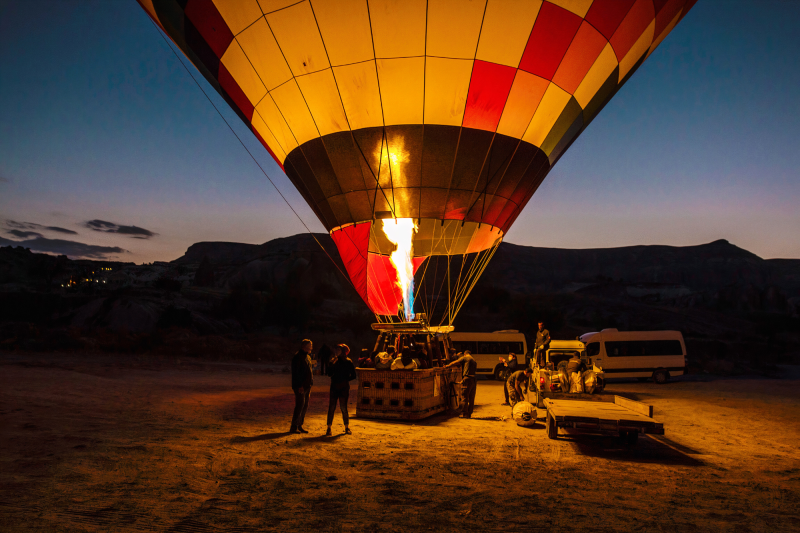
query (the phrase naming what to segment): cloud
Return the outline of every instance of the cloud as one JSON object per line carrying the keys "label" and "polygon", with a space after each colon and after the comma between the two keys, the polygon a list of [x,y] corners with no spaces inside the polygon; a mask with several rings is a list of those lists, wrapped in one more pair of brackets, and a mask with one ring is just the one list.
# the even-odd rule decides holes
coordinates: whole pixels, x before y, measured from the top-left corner
{"label": "cloud", "polygon": [[15,236],[19,238],[23,238],[25,239],[33,237],[42,237],[43,235],[37,232],[31,231],[25,231],[14,229],[7,232],[8,233]]}
{"label": "cloud", "polygon": [[78,235],[78,232],[71,230],[59,227],[53,226],[48,226],[43,229],[48,230],[55,232],[73,235]]}
{"label": "cloud", "polygon": [[9,219],[5,219],[5,225],[13,230],[9,232],[19,237],[29,237],[13,233],[14,230],[31,231],[38,234],[42,231],[52,231],[54,232],[72,235],[78,235],[78,232],[69,229],[53,226],[44,226],[40,224],[27,222],[22,222]]}
{"label": "cloud", "polygon": [[131,236],[131,237],[141,239],[148,239],[158,234],[146,229],[135,226],[129,226],[121,225],[111,222],[96,219],[85,222],[85,227],[95,231],[110,233],[114,233]]}
{"label": "cloud", "polygon": [[50,239],[39,236],[34,238],[21,241],[16,241],[7,239],[0,237],[0,246],[22,246],[26,248],[30,248],[32,251],[65,255],[71,258],[98,259],[110,259],[112,255],[117,254],[130,253],[119,247],[114,247],[93,245],[72,241],[57,239]]}

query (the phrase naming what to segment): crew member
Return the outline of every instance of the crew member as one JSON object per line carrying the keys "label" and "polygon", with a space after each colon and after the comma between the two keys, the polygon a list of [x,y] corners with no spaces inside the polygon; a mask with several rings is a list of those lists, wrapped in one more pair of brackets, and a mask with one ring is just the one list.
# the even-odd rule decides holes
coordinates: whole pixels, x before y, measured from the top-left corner
{"label": "crew member", "polygon": [[566,370],[569,376],[573,373],[581,373],[586,370],[586,366],[582,359],[581,360],[580,355],[577,351],[573,353],[572,358],[568,360]]}
{"label": "crew member", "polygon": [[473,411],[476,392],[476,375],[477,363],[472,357],[470,351],[464,351],[462,356],[445,366],[445,368],[452,367],[458,365],[462,365],[462,391],[463,405],[461,418],[471,418]]}
{"label": "crew member", "polygon": [[292,387],[295,397],[295,406],[289,433],[309,433],[303,427],[304,419],[308,406],[311,388],[313,384],[313,364],[310,355],[313,346],[312,341],[308,339],[304,339],[301,343],[300,350],[293,356],[291,364],[292,380]]}
{"label": "crew member", "polygon": [[328,374],[331,378],[328,413],[327,418],[327,429],[326,436],[331,436],[332,432],[331,428],[336,408],[337,401],[340,407],[346,434],[352,434],[349,425],[348,403],[350,390],[349,382],[357,378],[354,364],[348,357],[350,350],[346,344],[339,344],[334,349],[334,355],[330,361],[329,370]]}
{"label": "crew member", "polygon": [[550,340],[550,332],[544,328],[544,322],[538,322],[538,330],[536,334],[536,339],[534,349],[536,363],[541,366],[544,362],[544,352],[549,348]]}
{"label": "crew member", "polygon": [[[519,367],[517,359],[515,354],[512,351],[508,356],[508,362],[502,356],[498,359],[503,363],[504,367],[499,374],[500,379],[505,383],[510,375],[514,373]],[[505,402],[501,405],[509,405],[509,399],[507,391],[504,386]]]}
{"label": "crew member", "polygon": [[509,405],[513,408],[516,403],[524,400],[531,374],[532,374],[532,369],[528,367],[523,370],[517,370],[507,379],[505,386],[506,405]]}

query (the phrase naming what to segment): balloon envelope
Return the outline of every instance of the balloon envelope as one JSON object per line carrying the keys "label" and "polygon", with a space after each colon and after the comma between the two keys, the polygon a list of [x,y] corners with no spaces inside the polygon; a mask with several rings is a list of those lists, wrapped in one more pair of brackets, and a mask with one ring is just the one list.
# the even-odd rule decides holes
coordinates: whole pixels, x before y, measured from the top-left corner
{"label": "balloon envelope", "polygon": [[396,271],[387,258],[393,249],[376,222],[385,218],[415,218],[419,228],[413,241],[415,270],[427,257],[477,254],[494,249],[561,155],[642,62],[685,15],[696,0],[273,0],[138,0],[143,7],[241,117],[293,182],[335,241],[355,289],[376,314],[394,314],[402,297],[395,283]]}

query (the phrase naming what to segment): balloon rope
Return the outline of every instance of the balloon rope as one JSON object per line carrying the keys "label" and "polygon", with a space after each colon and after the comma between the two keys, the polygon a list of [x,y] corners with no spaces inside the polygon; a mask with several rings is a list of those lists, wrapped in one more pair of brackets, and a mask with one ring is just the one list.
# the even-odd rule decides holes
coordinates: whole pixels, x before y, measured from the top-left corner
{"label": "balloon rope", "polygon": [[350,278],[341,269],[333,258],[324,247],[290,203],[248,148],[196,79],[188,68],[180,58],[153,20],[148,17],[154,28],[164,41],[187,73],[201,91],[220,117],[264,175],[308,232],[317,243],[325,254],[329,258],[336,268],[357,292],[358,292]]}
{"label": "balloon rope", "polygon": [[464,294],[453,316],[457,315],[472,290],[498,248],[502,239],[498,239],[496,243],[488,252],[485,256],[480,269],[476,273],[472,280],[472,282]]}

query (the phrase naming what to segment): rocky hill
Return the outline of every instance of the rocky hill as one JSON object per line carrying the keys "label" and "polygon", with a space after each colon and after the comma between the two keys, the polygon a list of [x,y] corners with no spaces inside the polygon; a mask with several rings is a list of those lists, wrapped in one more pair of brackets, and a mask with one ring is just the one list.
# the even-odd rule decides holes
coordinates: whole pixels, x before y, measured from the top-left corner
{"label": "rocky hill", "polygon": [[[190,246],[185,255],[172,262],[138,266],[71,260],[0,247],[0,291],[4,291],[0,313],[0,349],[47,349],[52,343],[47,335],[55,335],[57,345],[140,351],[171,351],[200,355],[212,351],[241,356],[259,353],[266,339],[273,344],[303,336],[348,338],[354,346],[369,345],[373,335],[368,325],[374,319],[342,273],[343,268],[330,236],[303,234],[258,244],[203,242]],[[691,247],[637,246],[608,249],[569,250],[502,244],[455,322],[456,329],[488,331],[513,328],[532,334],[537,320],[545,320],[555,337],[566,338],[606,327],[626,329],[678,329],[684,332],[699,365],[713,371],[748,371],[765,364],[800,359],[800,259],[763,259],[724,240]],[[61,288],[58,280],[71,272],[96,272],[101,265],[109,280]]]}

